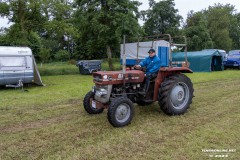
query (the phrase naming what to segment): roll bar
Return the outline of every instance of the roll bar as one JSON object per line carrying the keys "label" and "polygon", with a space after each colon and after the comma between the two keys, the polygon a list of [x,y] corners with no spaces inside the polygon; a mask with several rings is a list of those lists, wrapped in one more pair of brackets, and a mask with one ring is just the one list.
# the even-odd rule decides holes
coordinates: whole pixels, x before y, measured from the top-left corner
{"label": "roll bar", "polygon": [[[184,51],[185,53],[185,61],[181,61],[181,63],[186,63],[184,64],[187,65],[188,65],[187,54],[187,38],[184,36],[177,36],[173,37],[169,34],[157,34],[159,35],[146,36],[141,38],[149,39],[152,39],[152,46],[141,46],[139,45],[140,39],[140,38],[138,38],[137,51],[137,59],[138,61],[138,56],[139,48],[153,48],[153,45],[154,41],[160,40],[164,40],[168,41],[170,45],[169,54],[169,61],[170,67],[173,67],[173,64],[178,64],[180,63],[179,61],[175,63],[175,62],[172,61],[172,52],[171,47],[175,46],[178,47],[185,47]],[[179,39],[183,40],[183,43],[174,43],[173,40],[175,39]]]}

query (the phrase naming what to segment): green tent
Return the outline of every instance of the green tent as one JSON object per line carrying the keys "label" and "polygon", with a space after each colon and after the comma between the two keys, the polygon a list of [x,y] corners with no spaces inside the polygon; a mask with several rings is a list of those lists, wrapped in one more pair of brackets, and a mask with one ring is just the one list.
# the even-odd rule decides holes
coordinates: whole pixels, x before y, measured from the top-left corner
{"label": "green tent", "polygon": [[[224,67],[223,66],[223,60],[220,52],[218,51],[198,51],[194,52],[188,52],[187,55],[188,61],[190,64],[189,68],[195,72],[205,72],[218,71],[222,71]],[[176,61],[184,61],[185,57],[185,56],[184,52],[177,52],[172,54],[173,59],[171,60]]]}

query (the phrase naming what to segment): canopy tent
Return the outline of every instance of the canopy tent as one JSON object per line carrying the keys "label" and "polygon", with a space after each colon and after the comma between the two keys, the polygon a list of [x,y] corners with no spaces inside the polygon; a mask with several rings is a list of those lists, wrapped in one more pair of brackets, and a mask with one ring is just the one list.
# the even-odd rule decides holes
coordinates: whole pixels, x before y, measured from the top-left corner
{"label": "canopy tent", "polygon": [[[223,61],[221,53],[218,51],[198,51],[194,52],[189,52],[188,51],[187,56],[188,61],[190,64],[189,68],[195,72],[205,72],[218,71],[222,71],[224,67],[223,66]],[[177,52],[172,54],[173,61],[183,61],[185,60],[185,56],[184,52]]]}

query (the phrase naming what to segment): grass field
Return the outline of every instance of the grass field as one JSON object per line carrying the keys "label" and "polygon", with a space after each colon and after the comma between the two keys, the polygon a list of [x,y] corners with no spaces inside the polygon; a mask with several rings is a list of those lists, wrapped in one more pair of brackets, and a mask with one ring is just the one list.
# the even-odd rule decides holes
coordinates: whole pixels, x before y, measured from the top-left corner
{"label": "grass field", "polygon": [[[230,159],[239,160],[240,154],[240,71],[236,70],[228,70],[221,72],[188,74],[194,83],[195,95],[191,106],[187,113],[181,116],[167,116],[160,110],[157,102],[150,106],[139,106],[135,105],[135,115],[131,124],[122,128],[113,128],[108,122],[106,115],[107,111],[97,115],[89,115],[84,111],[82,103],[84,96],[91,88],[93,84],[91,76],[76,75],[44,76],[42,78],[46,86],[42,87],[33,86],[24,88],[29,92],[21,92],[17,89],[0,89],[0,159],[6,160],[14,159],[18,160],[23,159],[93,159],[131,159],[135,160],[144,159],[176,160],[195,159],[220,159],[218,158],[210,158],[210,156],[229,156],[225,159]],[[225,153],[212,153],[209,149],[221,150],[233,149]]]}
{"label": "grass field", "polygon": [[[79,74],[79,69],[75,64],[77,63],[74,61],[70,62],[72,63],[66,62],[56,62],[40,64],[39,62],[38,67],[39,71],[42,76],[59,75],[68,75]],[[113,65],[115,70],[120,70],[121,67],[119,63],[120,60],[118,59],[113,59]],[[102,61],[101,68],[103,70],[110,70],[106,59]]]}

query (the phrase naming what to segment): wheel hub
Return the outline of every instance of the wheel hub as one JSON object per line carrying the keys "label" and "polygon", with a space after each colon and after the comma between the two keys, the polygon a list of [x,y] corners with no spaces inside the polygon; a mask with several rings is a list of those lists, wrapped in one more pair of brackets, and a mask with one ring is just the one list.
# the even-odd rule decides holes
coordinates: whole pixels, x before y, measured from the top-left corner
{"label": "wheel hub", "polygon": [[121,122],[125,122],[130,116],[130,109],[129,105],[124,103],[124,104],[119,105],[116,110],[115,116],[117,121]]}
{"label": "wheel hub", "polygon": [[180,91],[177,93],[177,97],[178,101],[182,101],[182,100],[184,97],[184,91]]}
{"label": "wheel hub", "polygon": [[189,95],[189,91],[187,86],[186,84],[181,82],[181,83],[176,84],[173,88],[171,92],[170,99],[171,97],[171,101],[174,107],[174,108],[178,109],[182,109],[184,107],[188,100]]}

